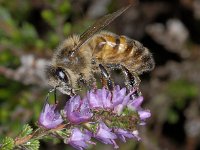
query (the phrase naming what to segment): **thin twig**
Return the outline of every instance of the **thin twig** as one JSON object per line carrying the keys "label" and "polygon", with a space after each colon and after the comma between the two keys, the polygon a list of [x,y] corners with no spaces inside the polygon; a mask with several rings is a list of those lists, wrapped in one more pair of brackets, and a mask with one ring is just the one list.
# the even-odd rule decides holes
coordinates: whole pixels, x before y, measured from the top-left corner
{"label": "thin twig", "polygon": [[52,132],[58,131],[62,130],[66,128],[66,124],[62,124],[56,128],[48,130],[41,128],[36,129],[33,133],[34,134],[31,134],[25,137],[19,138],[18,136],[15,140],[15,146],[17,146],[27,143],[29,140],[34,139],[40,139],[45,136]]}

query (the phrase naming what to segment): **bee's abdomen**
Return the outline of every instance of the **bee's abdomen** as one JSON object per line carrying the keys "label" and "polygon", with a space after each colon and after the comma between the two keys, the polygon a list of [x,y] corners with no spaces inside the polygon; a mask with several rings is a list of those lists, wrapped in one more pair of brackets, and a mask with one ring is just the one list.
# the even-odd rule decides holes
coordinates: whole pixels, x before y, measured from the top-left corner
{"label": "bee's abdomen", "polygon": [[151,70],[154,68],[154,61],[151,54],[148,49],[143,46],[140,42],[130,39],[125,36],[119,36],[112,33],[105,33],[103,32],[96,36],[92,41],[91,45],[93,45],[93,56],[101,62],[105,64],[109,64],[110,65],[115,64],[119,64],[123,65],[129,69],[134,72],[140,73]]}

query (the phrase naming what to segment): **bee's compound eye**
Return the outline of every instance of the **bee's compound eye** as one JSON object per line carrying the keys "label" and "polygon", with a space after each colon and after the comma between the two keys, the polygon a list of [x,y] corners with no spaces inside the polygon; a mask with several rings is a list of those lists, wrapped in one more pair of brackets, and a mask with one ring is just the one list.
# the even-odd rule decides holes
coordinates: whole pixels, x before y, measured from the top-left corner
{"label": "bee's compound eye", "polygon": [[65,73],[62,68],[57,68],[56,70],[56,74],[59,79],[64,82],[68,82],[68,78],[66,74]]}

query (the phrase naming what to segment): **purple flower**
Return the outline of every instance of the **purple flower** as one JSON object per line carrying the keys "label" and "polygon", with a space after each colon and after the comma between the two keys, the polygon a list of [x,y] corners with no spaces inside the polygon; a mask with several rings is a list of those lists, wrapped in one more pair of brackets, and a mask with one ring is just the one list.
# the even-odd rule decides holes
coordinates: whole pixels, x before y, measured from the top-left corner
{"label": "purple flower", "polygon": [[101,98],[101,90],[99,89],[97,90],[92,90],[87,93],[88,101],[89,99],[89,104],[91,108],[96,109],[103,108],[103,104]]}
{"label": "purple flower", "polygon": [[[118,148],[118,146],[114,140],[119,139],[126,143],[126,138],[132,138],[138,140],[140,140],[139,134],[137,129],[138,125],[145,125],[145,120],[151,116],[150,110],[144,110],[141,106],[143,99],[142,95],[138,97],[131,96],[135,91],[134,87],[129,93],[126,88],[121,88],[117,84],[112,92],[108,90],[104,87],[101,89],[93,89],[87,92],[87,95],[83,98],[77,95],[70,98],[70,99],[66,104],[63,111],[64,116],[66,117],[67,123],[70,128],[71,135],[64,140],[64,142],[71,145],[75,148],[81,150],[88,148],[90,144],[95,144],[91,141],[91,136],[105,144],[110,144],[114,146],[114,148]],[[62,118],[59,112],[55,111],[56,105],[52,105],[46,104],[44,109],[40,116],[39,123],[43,126],[47,128],[54,128],[63,122]]]}
{"label": "purple flower", "polygon": [[151,117],[151,114],[149,110],[139,110],[138,113],[141,120],[140,125],[145,125],[146,124],[145,121],[147,118]]}
{"label": "purple flower", "polygon": [[138,131],[136,130],[132,132],[122,129],[114,129],[115,134],[117,135],[119,139],[120,139],[124,142],[126,142],[126,138],[136,138],[139,142],[140,138],[138,135]]}
{"label": "purple flower", "polygon": [[82,132],[77,128],[74,128],[72,131],[70,138],[64,140],[66,141],[63,141],[67,144],[69,144],[75,148],[79,150],[81,150],[85,149],[89,147],[89,144],[95,144],[94,142],[90,141],[91,137],[89,134],[86,134]]}
{"label": "purple flower", "polygon": [[119,115],[121,114],[123,110],[127,105],[129,102],[130,104],[131,99],[132,100],[130,96],[134,93],[134,90],[132,90],[132,91],[128,93],[128,94],[123,97],[121,97],[121,103],[119,103],[119,104],[115,106],[114,111],[116,113]]}
{"label": "purple flower", "polygon": [[[124,101],[124,99],[126,96],[126,88],[124,88],[120,89],[120,86],[116,85],[112,93],[104,87],[101,89],[93,90],[89,91],[87,95],[90,106],[93,109],[103,109],[107,110],[114,109],[114,107],[120,104]],[[131,96],[129,95],[128,95],[129,97]]]}
{"label": "purple flower", "polygon": [[89,104],[86,98],[84,98],[81,100],[80,96],[75,96],[71,98],[67,103],[64,109],[64,113],[67,118],[71,123],[75,124],[79,124],[83,122],[89,121],[92,116],[92,114],[89,107]]}
{"label": "purple flower", "polygon": [[137,110],[141,108],[141,105],[143,101],[143,97],[141,96],[139,97],[129,101],[128,104],[128,108],[133,110]]}
{"label": "purple flower", "polygon": [[101,88],[103,89],[91,90],[90,93],[89,91],[87,95],[89,103],[91,108],[96,109],[111,109],[113,107],[111,101],[111,92],[105,89],[105,87]]}
{"label": "purple flower", "polygon": [[144,121],[151,116],[151,114],[149,110],[143,110],[141,107],[141,105],[143,101],[143,97],[141,96],[133,100],[129,101],[129,103],[127,105],[128,108],[132,110],[137,111],[139,116],[141,120],[140,126],[141,125],[145,125],[145,122]]}
{"label": "purple flower", "polygon": [[114,106],[116,106],[122,103],[126,95],[126,88],[122,88],[121,90],[119,85],[115,86],[115,87],[113,91],[113,96],[112,100],[114,104]]}
{"label": "purple flower", "polygon": [[50,129],[55,128],[63,122],[63,120],[59,112],[55,110],[56,106],[57,105],[50,105],[47,103],[46,103],[42,112],[40,115],[39,120],[39,124],[45,127],[46,128]]}
{"label": "purple flower", "polygon": [[94,110],[94,109],[99,110],[97,109],[112,111],[112,112],[117,114],[120,115],[126,107],[130,110],[137,112],[141,120],[141,124],[140,125],[144,124],[145,119],[150,117],[151,115],[150,111],[146,110],[143,110],[141,107],[142,101],[143,103],[143,98],[142,96],[136,97],[131,97],[131,96],[135,91],[134,87],[129,93],[126,93],[126,88],[121,88],[121,90],[119,85],[116,85],[113,90],[112,93],[104,87],[101,89],[92,90],[87,93],[87,97],[89,104],[90,108]]}
{"label": "purple flower", "polygon": [[112,109],[113,108],[113,104],[111,100],[112,96],[111,92],[105,89],[105,87],[103,87],[101,91],[100,89],[100,93],[101,95],[100,100],[102,101],[104,109]]}
{"label": "purple flower", "polygon": [[98,140],[105,144],[110,144],[114,145],[114,148],[118,148],[118,146],[114,140],[115,139],[117,139],[116,133],[115,135],[113,132],[110,131],[113,130],[109,128],[104,124],[106,123],[100,122],[97,130],[96,133],[95,132],[93,136]]}

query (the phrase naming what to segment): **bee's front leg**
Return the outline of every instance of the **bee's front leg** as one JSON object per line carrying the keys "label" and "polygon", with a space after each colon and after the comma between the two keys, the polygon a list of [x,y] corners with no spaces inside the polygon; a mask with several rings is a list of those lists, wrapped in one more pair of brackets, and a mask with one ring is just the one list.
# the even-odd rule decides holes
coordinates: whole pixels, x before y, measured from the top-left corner
{"label": "bee's front leg", "polygon": [[53,91],[54,95],[54,103],[57,104],[57,86],[53,87],[55,88],[49,90],[47,96],[46,101],[50,100],[49,99],[50,93],[52,93]]}
{"label": "bee's front leg", "polygon": [[113,91],[114,87],[113,88],[113,83],[110,77],[110,75],[106,69],[102,64],[99,64],[99,67],[101,71],[102,77],[102,83],[104,87],[106,85],[110,91]]}
{"label": "bee's front leg", "polygon": [[127,87],[129,90],[129,91],[133,90],[134,87],[135,93],[134,91],[133,96],[137,97],[141,95],[141,93],[139,89],[139,86],[141,81],[138,75],[136,74],[132,74],[125,66],[121,66],[122,71],[125,77],[126,82],[125,83]]}

